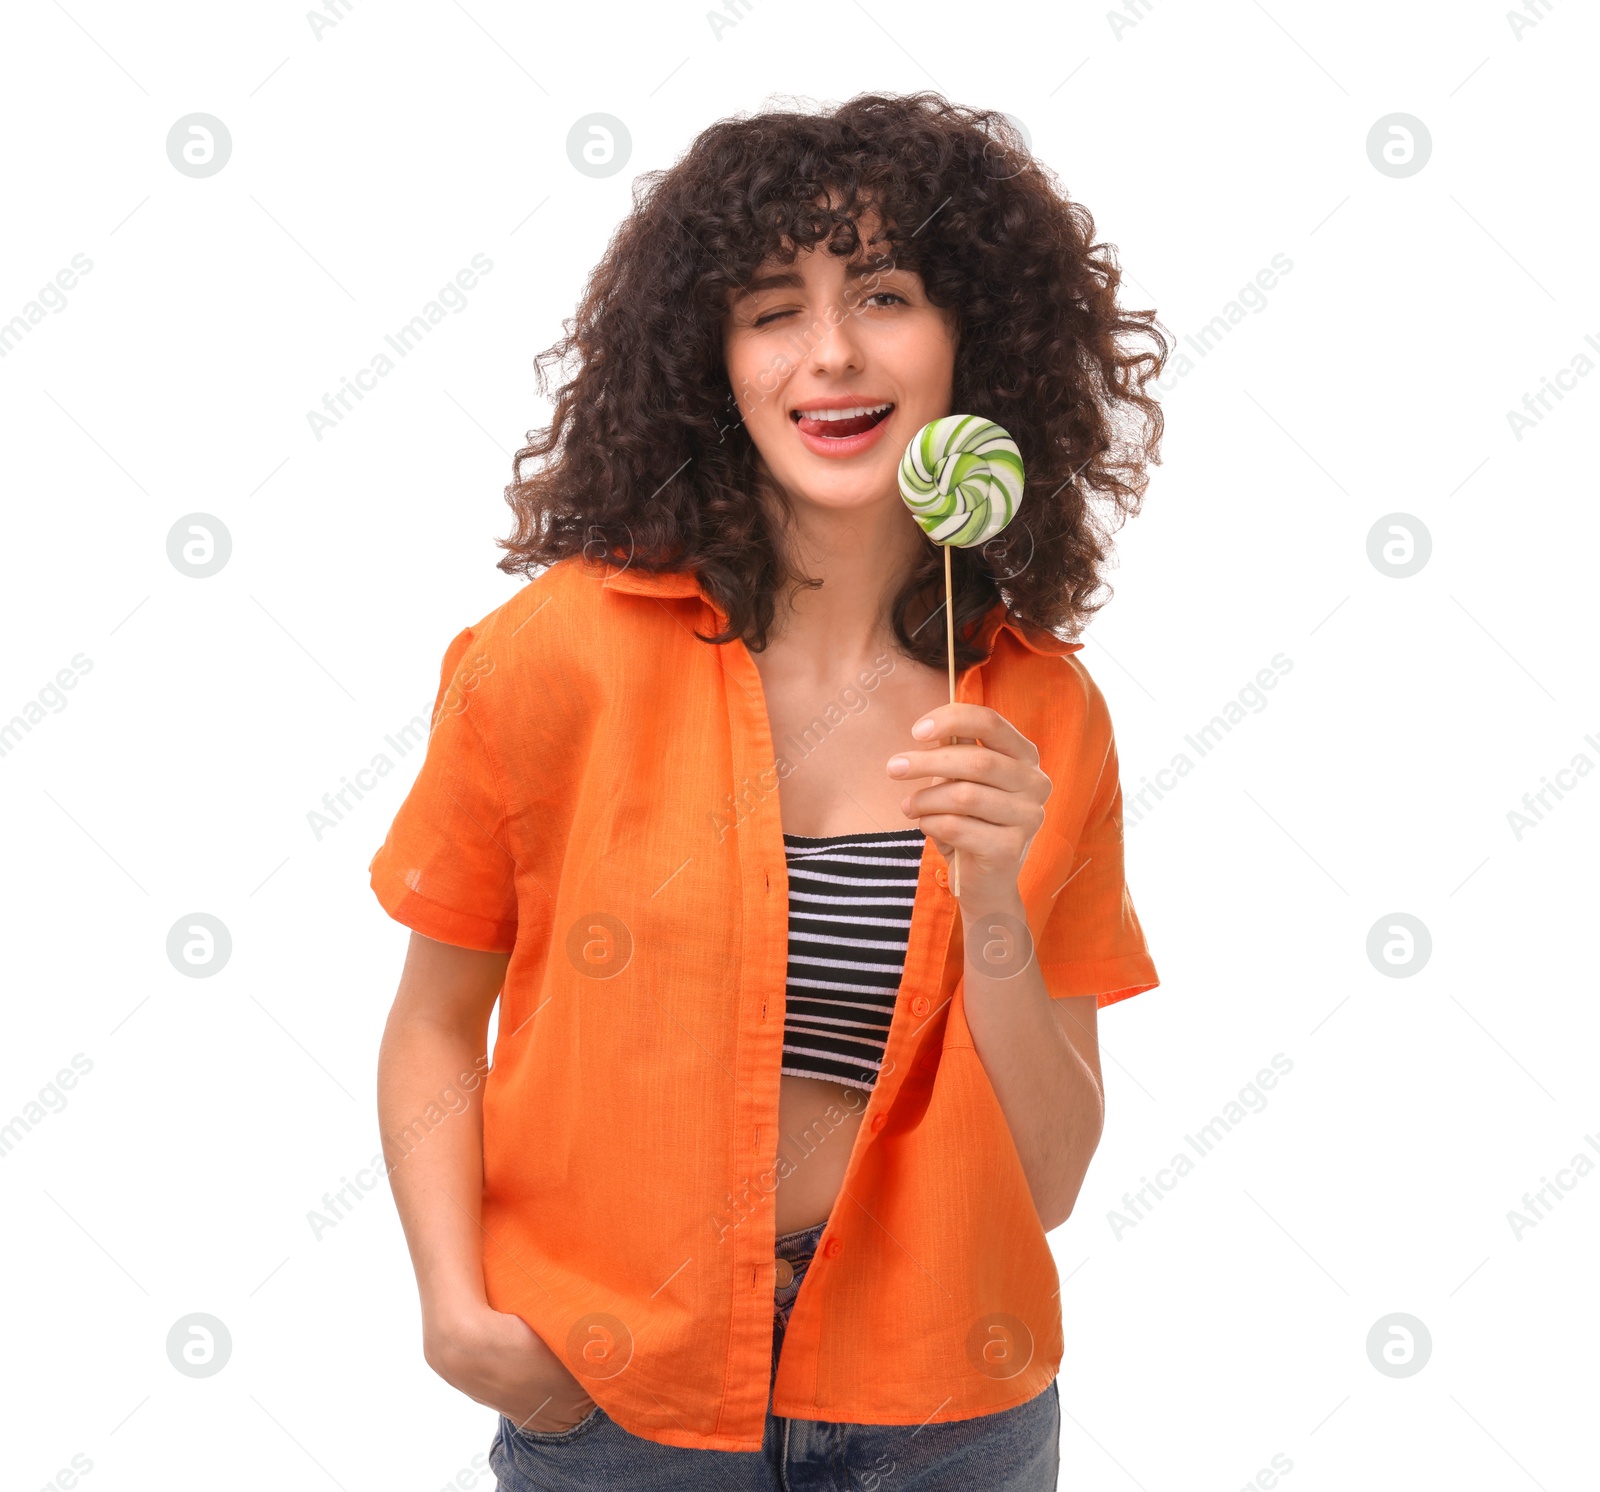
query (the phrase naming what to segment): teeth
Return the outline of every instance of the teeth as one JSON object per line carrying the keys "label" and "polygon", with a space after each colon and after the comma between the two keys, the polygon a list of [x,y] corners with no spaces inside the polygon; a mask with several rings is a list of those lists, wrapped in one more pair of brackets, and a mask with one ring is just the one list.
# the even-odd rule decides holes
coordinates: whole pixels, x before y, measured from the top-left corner
{"label": "teeth", "polygon": [[845,409],[800,411],[800,417],[815,420],[827,421],[857,418],[886,411],[893,407],[891,402],[872,406],[859,406]]}

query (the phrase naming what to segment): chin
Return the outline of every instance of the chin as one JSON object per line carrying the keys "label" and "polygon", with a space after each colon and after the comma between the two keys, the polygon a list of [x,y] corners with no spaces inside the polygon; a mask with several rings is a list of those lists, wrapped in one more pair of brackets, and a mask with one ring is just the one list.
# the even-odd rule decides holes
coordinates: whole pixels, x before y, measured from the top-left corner
{"label": "chin", "polygon": [[847,478],[842,474],[832,480],[817,480],[814,473],[797,473],[792,480],[784,483],[786,490],[798,501],[820,509],[831,511],[872,510],[889,501],[900,502],[894,470],[884,473],[850,473]]}

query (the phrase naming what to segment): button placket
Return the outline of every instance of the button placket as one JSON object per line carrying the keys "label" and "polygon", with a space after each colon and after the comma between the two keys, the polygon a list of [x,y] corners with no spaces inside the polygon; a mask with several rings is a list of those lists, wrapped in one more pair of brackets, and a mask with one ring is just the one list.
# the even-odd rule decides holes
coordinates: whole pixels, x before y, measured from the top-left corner
{"label": "button placket", "polygon": [[[746,918],[741,991],[741,1053],[747,1063],[735,1083],[746,1088],[742,1104],[756,1135],[755,1164],[765,1156],[759,1137],[777,1131],[779,1094],[777,1049],[768,1067],[767,1050],[781,1041],[780,1023],[770,1018],[769,1002],[782,998],[787,931],[778,891],[783,841],[776,792],[763,791],[733,828],[744,878],[743,897]],[[733,736],[732,769],[736,796],[741,782],[758,781],[763,773],[775,770],[771,734],[760,677],[746,646],[736,639],[720,648]],[[770,1300],[760,1308],[753,1293],[750,1304],[755,1311],[742,1332],[752,1342],[760,1335],[764,1358],[771,1350]],[[743,1231],[745,1248],[773,1248],[773,1216],[769,1208],[761,1222]],[[788,1260],[775,1260],[774,1285],[780,1290],[797,1276]],[[720,613],[712,606],[713,631],[726,624]],[[729,1360],[734,1371],[743,1371],[737,1359]]]}

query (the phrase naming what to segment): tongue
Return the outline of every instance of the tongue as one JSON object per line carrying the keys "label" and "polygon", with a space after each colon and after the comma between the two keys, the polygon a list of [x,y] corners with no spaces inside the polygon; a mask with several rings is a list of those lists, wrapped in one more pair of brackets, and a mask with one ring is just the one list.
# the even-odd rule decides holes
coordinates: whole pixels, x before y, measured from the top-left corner
{"label": "tongue", "polygon": [[798,423],[802,431],[814,437],[841,439],[862,434],[881,421],[882,415],[869,414],[863,416],[845,419],[818,419],[801,416]]}

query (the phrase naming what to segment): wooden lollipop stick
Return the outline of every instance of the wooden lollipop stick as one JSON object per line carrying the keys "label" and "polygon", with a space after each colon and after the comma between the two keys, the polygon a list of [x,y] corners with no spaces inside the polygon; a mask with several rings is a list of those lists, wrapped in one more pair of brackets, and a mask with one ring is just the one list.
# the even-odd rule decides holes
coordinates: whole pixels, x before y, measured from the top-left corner
{"label": "wooden lollipop stick", "polygon": [[[943,545],[944,566],[947,649],[950,703],[956,703],[956,677],[951,556],[950,545]],[[950,889],[957,898],[960,894],[959,865],[959,851],[953,847],[950,858]],[[945,744],[958,744],[959,736],[952,736]]]}

